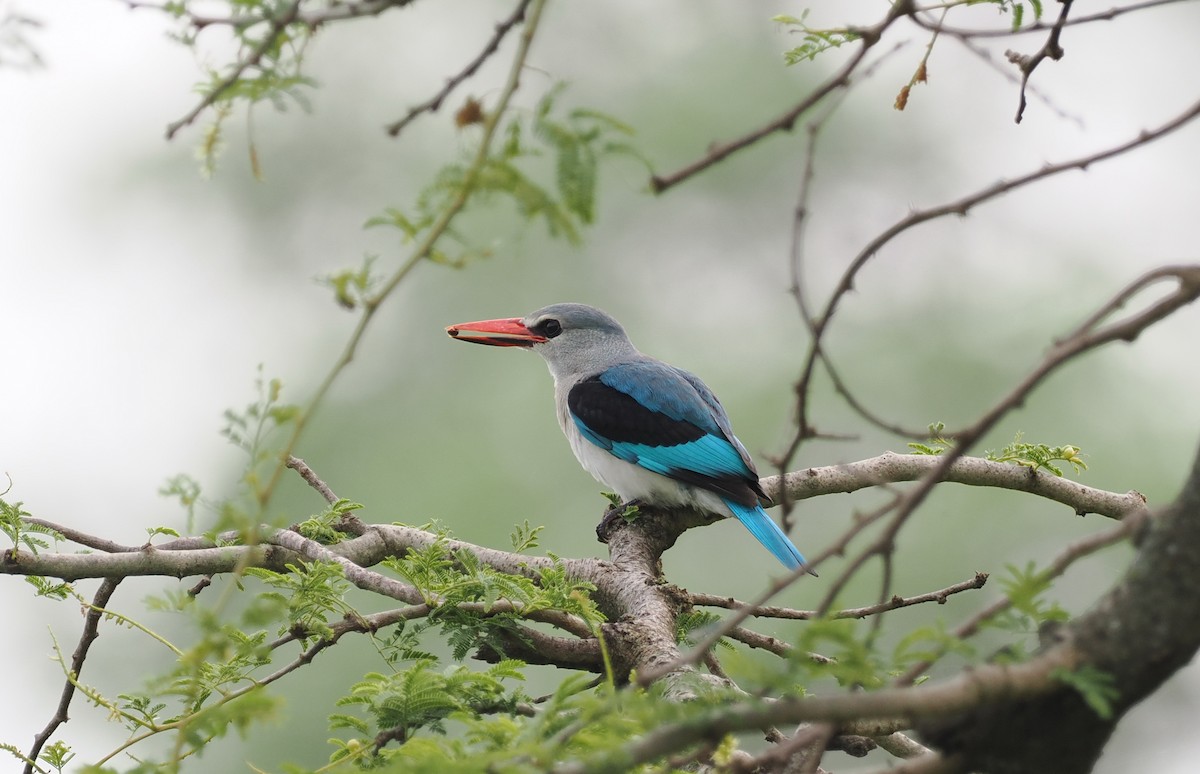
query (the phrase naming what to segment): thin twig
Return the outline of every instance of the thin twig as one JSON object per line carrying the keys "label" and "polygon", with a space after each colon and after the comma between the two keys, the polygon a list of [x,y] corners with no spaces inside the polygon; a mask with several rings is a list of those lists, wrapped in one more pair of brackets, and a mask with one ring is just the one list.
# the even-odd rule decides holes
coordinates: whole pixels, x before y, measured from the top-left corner
{"label": "thin twig", "polygon": [[[877,539],[851,560],[831,584],[818,609],[822,613],[826,612],[853,576],[872,558],[884,556],[893,548],[898,531],[961,456],[998,423],[1003,416],[1024,402],[1029,394],[1049,375],[1084,352],[1116,340],[1132,341],[1145,329],[1200,297],[1200,265],[1175,267],[1157,270],[1151,274],[1166,272],[1178,280],[1179,286],[1175,292],[1157,301],[1141,312],[1097,330],[1080,329],[1070,338],[1059,342],[1037,367],[975,423],[957,436],[955,445],[937,458],[938,463],[915,487],[900,498],[895,512]],[[1128,291],[1122,291],[1116,298],[1126,297]],[[1113,301],[1101,308],[1112,308]]]}
{"label": "thin twig", "polygon": [[45,727],[35,737],[33,745],[28,754],[23,774],[34,774],[34,764],[44,746],[59,727],[68,721],[70,704],[76,691],[76,683],[82,671],[90,647],[99,635],[98,628],[106,607],[122,578],[106,578],[102,582],[96,592],[85,616],[85,624],[68,669],[69,677],[64,686],[54,715]]}
{"label": "thin twig", "polygon": [[[915,24],[929,30],[937,30],[943,34],[958,38],[968,39],[979,38],[1008,38],[1020,35],[1050,31],[1056,27],[1074,27],[1101,21],[1111,21],[1125,15],[1154,8],[1184,3],[1194,2],[1194,0],[1149,0],[1125,6],[1114,7],[1105,11],[1083,16],[1077,16],[1060,25],[1057,21],[1052,24],[1038,21],[1014,30],[1008,22],[998,28],[983,29],[950,26],[922,17],[922,13],[933,10],[929,8],[918,8],[910,18]],[[940,9],[947,6],[939,4],[933,7]]]}
{"label": "thin twig", "polygon": [[1025,186],[1068,171],[1088,169],[1093,164],[1117,157],[1169,135],[1200,116],[1200,100],[1169,121],[1154,129],[1141,131],[1135,137],[1100,151],[1066,161],[1048,165],[1010,180],[1001,180],[964,197],[942,205],[912,212],[870,240],[849,263],[827,301],[824,309],[814,322],[814,333],[795,388],[797,399],[797,431],[781,457],[781,467],[786,467],[806,437],[804,430],[808,428],[809,394],[823,339],[842,301],[854,287],[858,274],[883,247],[903,233],[921,224],[954,214],[962,216],[979,205]]}
{"label": "thin twig", "polygon": [[180,119],[168,125],[166,132],[166,139],[171,140],[179,130],[193,123],[200,114],[211,106],[239,81],[242,75],[249,69],[258,65],[267,52],[273,48],[288,26],[297,21],[299,9],[302,0],[294,0],[277,16],[272,16],[264,19],[269,23],[269,28],[263,38],[245,57],[238,60],[229,74],[210,89],[198,103]]}
{"label": "thin twig", "polygon": [[516,9],[509,17],[496,24],[492,36],[477,56],[462,70],[448,79],[443,87],[430,99],[410,108],[404,117],[387,126],[386,132],[394,138],[410,123],[425,112],[435,113],[452,91],[464,81],[475,74],[478,70],[498,49],[501,43],[511,29],[524,20],[525,14],[531,0],[520,0]]}
{"label": "thin twig", "polygon": [[783,723],[818,722],[837,723],[865,718],[906,718],[910,720],[951,717],[994,701],[998,695],[1009,701],[1040,696],[1063,688],[1054,675],[1063,670],[1072,670],[1079,665],[1079,654],[1069,646],[1051,648],[1028,662],[1016,664],[986,664],[947,680],[913,687],[885,688],[876,691],[839,693],[825,696],[788,697],[776,700],[728,704],[690,714],[686,719],[662,723],[624,744],[595,751],[585,759],[560,763],[549,770],[557,774],[582,774],[593,771],[628,770],[703,739],[720,738],[727,734],[764,728]]}
{"label": "thin twig", "polygon": [[[836,619],[859,619],[896,609],[931,602],[944,605],[951,595],[966,591],[980,589],[985,585],[989,577],[988,573],[978,571],[973,578],[938,590],[910,597],[895,596],[884,602],[869,606],[832,611],[826,617]],[[809,620],[818,616],[816,610],[799,610],[788,608],[767,606],[756,608],[750,613],[755,617],[797,620]],[[732,598],[717,595],[693,593],[689,595],[691,604],[700,606],[717,607],[728,609],[743,609],[748,604]]]}
{"label": "thin twig", "polygon": [[[1015,86],[1019,87],[1022,81],[1019,72],[1015,74],[1007,63],[1003,64],[996,60],[992,52],[969,37],[963,37],[951,35],[951,38],[995,72]],[[1070,112],[1058,105],[1053,98],[1031,83],[1025,83],[1026,94],[1040,102],[1043,106],[1060,118],[1074,124],[1082,130],[1086,128],[1085,120],[1078,114]]]}
{"label": "thin twig", "polygon": [[296,471],[306,483],[322,495],[326,502],[332,505],[340,499],[322,479],[301,459],[290,454],[286,458],[286,467]]}
{"label": "thin twig", "polygon": [[728,635],[750,616],[752,610],[764,604],[784,589],[789,587],[799,579],[808,575],[810,565],[799,567],[785,576],[773,581],[758,599],[745,608],[736,611],[697,643],[689,652],[682,654],[668,662],[639,672],[637,679],[638,684],[644,687],[649,685],[667,674],[698,663],[722,638]]}
{"label": "thin twig", "polygon": [[703,157],[669,174],[651,176],[650,189],[656,194],[661,193],[713,166],[734,153],[738,152],[779,131],[790,131],[801,115],[824,99],[827,95],[850,84],[853,75],[874,45],[879,42],[884,31],[898,18],[911,12],[911,0],[895,0],[889,9],[887,16],[878,24],[860,31],[860,46],[844,65],[794,106],[773,120],[733,140],[722,143],[714,143]]}
{"label": "thin twig", "polygon": [[1031,56],[1021,55],[1010,51],[1005,53],[1011,61],[1017,64],[1022,74],[1019,96],[1019,103],[1014,122],[1019,124],[1022,120],[1027,103],[1025,91],[1030,77],[1039,65],[1048,58],[1057,61],[1065,54],[1060,41],[1062,32],[1072,6],[1073,0],[1059,0],[1061,7],[1058,19],[1052,28],[1044,45]]}
{"label": "thin twig", "polygon": [[[353,360],[375,313],[383,302],[393,294],[396,288],[430,253],[468,202],[477,179],[489,158],[491,146],[502,117],[518,88],[546,0],[534,0],[530,6],[509,71],[507,79],[494,108],[485,119],[475,156],[466,168],[458,192],[442,210],[404,262],[382,285],[378,291],[364,302],[358,322],[348,339],[339,358],[335,361],[301,413],[293,421],[292,430],[281,453],[284,459],[293,453],[309,421],[340,375]],[[272,495],[284,468],[281,461],[271,473],[259,499],[264,504]]]}
{"label": "thin twig", "polygon": [[[415,0],[342,0],[319,10],[299,11],[296,15],[296,21],[314,30],[328,23],[375,16],[394,8],[400,8],[411,4]],[[148,9],[181,16],[191,27],[198,31],[211,26],[217,27],[226,26],[238,29],[243,29],[269,20],[269,18],[238,13],[220,16],[200,14],[189,8],[137,0],[124,0],[124,4],[131,9]]]}
{"label": "thin twig", "polygon": [[[1149,511],[1143,508],[1137,512],[1129,514],[1121,523],[1109,530],[1087,537],[1069,545],[1055,557],[1039,576],[1047,581],[1058,578],[1077,561],[1102,549],[1125,540],[1137,532],[1150,516]],[[965,640],[979,631],[986,622],[1012,607],[1014,601],[1006,596],[998,599],[990,605],[979,611],[955,630],[954,635],[958,640]],[[896,680],[896,685],[909,685],[933,666],[934,660],[927,660],[915,664]]]}

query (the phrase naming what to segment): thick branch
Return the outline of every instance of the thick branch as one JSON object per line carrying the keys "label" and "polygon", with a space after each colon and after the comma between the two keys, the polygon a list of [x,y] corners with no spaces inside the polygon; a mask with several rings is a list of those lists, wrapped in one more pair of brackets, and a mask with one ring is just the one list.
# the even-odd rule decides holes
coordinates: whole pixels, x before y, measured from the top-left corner
{"label": "thick branch", "polygon": [[[1135,491],[1119,494],[1089,487],[1066,478],[1016,465],[963,456],[954,461],[945,472],[943,480],[971,486],[985,486],[1025,492],[1056,501],[1069,506],[1080,514],[1095,513],[1117,519],[1145,505],[1145,498]],[[815,467],[789,473],[783,478],[789,500],[805,499],[821,495],[852,492],[871,487],[920,479],[941,465],[942,459],[936,456],[887,452],[876,457],[842,465]],[[768,497],[779,499],[780,477],[773,476],[761,479],[760,483]]]}
{"label": "thick branch", "polygon": [[630,770],[638,765],[703,740],[774,725],[821,721],[837,723],[867,719],[898,718],[902,719],[952,717],[974,708],[1044,695],[1062,687],[1052,676],[1056,670],[1071,670],[1077,665],[1076,654],[1069,648],[1056,648],[1030,663],[1009,666],[985,665],[943,682],[908,688],[753,702],[725,706],[672,723],[666,723],[626,745],[615,747],[584,760],[564,763],[552,769],[557,774]]}
{"label": "thick branch", "polygon": [[1200,545],[1200,459],[1198,455],[1180,497],[1142,531],[1139,553],[1126,576],[1087,613],[1066,626],[1061,644],[1050,648],[1038,661],[1058,652],[1074,651],[1076,667],[1086,665],[1108,676],[1115,691],[1110,717],[1101,717],[1074,689],[1065,688],[1040,696],[1011,697],[939,722],[924,724],[924,731],[939,747],[962,755],[969,771],[1077,774],[1089,772],[1122,714],[1154,691],[1200,650],[1200,554],[1190,547]]}

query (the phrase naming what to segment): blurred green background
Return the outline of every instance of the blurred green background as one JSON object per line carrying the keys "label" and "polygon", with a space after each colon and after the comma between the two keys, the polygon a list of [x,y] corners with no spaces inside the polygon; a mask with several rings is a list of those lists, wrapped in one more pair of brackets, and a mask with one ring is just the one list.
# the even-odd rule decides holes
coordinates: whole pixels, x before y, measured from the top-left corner
{"label": "blurred green background", "polygon": [[[380,128],[429,95],[482,45],[503,8],[477,0],[431,3],[321,32],[310,53],[312,112],[255,109],[252,130],[266,180],[252,180],[244,115],[230,121],[222,167],[205,181],[193,156],[200,129],[163,144],[161,128],[191,107],[197,62],[165,38],[158,14],[87,0],[24,9],[43,18],[44,71],[0,73],[6,120],[0,123],[0,263],[5,270],[2,467],[31,512],[126,542],[141,542],[146,525],[183,526],[183,514],[154,494],[168,475],[188,471],[215,497],[227,493],[243,459],[217,436],[222,410],[250,402],[256,365],[285,382],[285,399],[302,401],[337,355],[354,322],[313,279],[377,255],[382,269],[405,257],[395,233],[359,227],[386,206],[406,206],[440,165],[473,144],[472,129],[455,130],[451,112],[470,93],[487,103],[497,94],[513,42],[444,108],[391,141]],[[579,248],[554,241],[503,206],[471,212],[468,233],[494,253],[462,270],[423,265],[386,305],[298,451],[339,495],[364,503],[368,521],[440,522],[464,540],[504,548],[515,523],[543,524],[542,549],[564,556],[603,556],[592,529],[605,507],[597,485],[574,461],[553,417],[551,381],[539,357],[452,343],[441,329],[452,322],[523,314],[556,300],[589,302],[615,314],[643,351],[700,374],[719,396],[763,471],[792,433],[792,388],[807,339],[788,289],[792,216],[803,165],[804,132],[777,135],[659,198],[648,195],[645,169],[620,159],[603,168],[597,221]],[[1194,127],[1129,157],[1044,182],[958,218],[919,228],[890,243],[864,272],[829,333],[828,349],[861,401],[905,426],[968,423],[1025,375],[1054,340],[1142,271],[1195,257],[1197,131]],[[1200,18],[1190,6],[1071,30],[1067,59],[1040,69],[1034,80],[1052,104],[1033,101],[1021,126],[1012,123],[1017,91],[984,60],[943,39],[903,114],[891,102],[919,60],[925,40],[914,36],[850,94],[822,137],[805,252],[805,293],[819,303],[858,248],[911,209],[945,203],[999,179],[1107,146],[1168,118],[1192,100],[1170,79],[1200,66],[1186,33]],[[663,173],[780,114],[840,59],[786,69],[779,53],[797,42],[768,19],[803,6],[708,2],[552,4],[516,101],[526,111],[559,79],[572,83],[561,104],[601,109],[636,127],[635,142]],[[1140,490],[1158,505],[1172,498],[1196,448],[1196,310],[1185,310],[1129,346],[1110,346],[1055,375],[982,445],[998,449],[1023,430],[1027,440],[1080,446],[1090,467],[1082,482],[1114,491]],[[1066,543],[1106,527],[1105,520],[1016,494],[943,485],[901,535],[894,591],[909,595],[1056,555]],[[316,766],[328,755],[324,720],[339,689],[376,665],[369,644],[346,642],[280,689],[289,700],[278,722],[208,751],[195,770],[238,770],[290,761]],[[50,717],[61,681],[45,626],[70,650],[79,627],[75,610],[34,603],[12,578],[0,590],[12,629],[0,649],[33,662],[14,687],[26,697],[21,713],[0,717],[4,741],[22,744]],[[736,523],[690,531],[664,559],[668,579],[692,590],[752,598],[778,570]],[[1200,684],[1189,670],[1127,721],[1098,770],[1190,771],[1194,741],[1177,733],[1197,709]],[[806,444],[793,467],[834,464],[906,447],[863,423],[819,381],[815,417],[820,429],[856,440]],[[106,628],[84,678],[113,693],[167,662],[141,636]],[[882,497],[871,492],[802,502],[794,539],[813,555]],[[1055,591],[1068,610],[1081,611],[1121,573],[1129,554],[1122,548],[1085,561]],[[952,624],[1000,593],[995,582],[980,592],[892,615],[889,636],[938,619]],[[67,733],[87,756],[111,749],[118,730],[80,702]],[[877,3],[814,3],[814,23],[872,19]],[[296,521],[322,506],[299,481],[289,481],[280,508]],[[159,581],[125,584],[115,603],[134,616]],[[867,571],[841,601],[849,607],[875,601],[877,577]],[[794,587],[779,603],[804,608],[820,600],[822,580]],[[1155,40],[1130,61],[1113,62],[1111,30],[1126,41]],[[795,626],[763,621],[757,629],[789,638]],[[534,694],[553,684],[552,672],[538,669]],[[200,59],[226,54],[214,35]]]}

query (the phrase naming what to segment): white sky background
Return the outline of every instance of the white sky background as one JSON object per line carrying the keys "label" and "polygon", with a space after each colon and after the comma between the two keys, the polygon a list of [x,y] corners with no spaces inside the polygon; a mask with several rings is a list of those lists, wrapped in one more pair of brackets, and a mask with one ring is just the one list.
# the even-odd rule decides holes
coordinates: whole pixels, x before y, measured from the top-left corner
{"label": "white sky background", "polygon": [[[17,5],[47,25],[34,39],[49,68],[29,73],[0,69],[0,468],[15,481],[9,496],[39,515],[128,543],[140,543],[147,524],[178,524],[178,512],[155,493],[167,476],[184,470],[211,482],[228,471],[227,443],[215,433],[223,408],[246,403],[257,364],[302,384],[333,355],[347,319],[333,310],[312,322],[308,312],[327,295],[310,278],[354,262],[363,249],[357,224],[387,202],[373,196],[396,171],[382,168],[363,183],[363,204],[314,212],[313,237],[323,248],[343,238],[351,244],[340,254],[302,250],[304,237],[286,241],[293,273],[274,272],[265,288],[261,253],[273,235],[252,233],[254,216],[236,212],[214,183],[201,181],[191,154],[197,130],[165,144],[163,127],[192,106],[198,71],[190,53],[165,38],[162,18],[100,0],[63,0]],[[1200,58],[1192,41],[1200,19],[1193,6],[1066,34],[1066,59],[1043,64],[1033,81],[1067,112],[1088,110],[1084,129],[1057,118],[1034,99],[1022,128],[1012,126],[1015,90],[972,90],[978,64],[953,65],[956,48],[942,44],[931,65],[934,80],[914,92],[908,118],[932,133],[942,131],[937,109],[973,118],[971,132],[992,133],[1005,152],[981,155],[981,135],[942,135],[937,173],[947,195],[1105,145],[1160,123],[1192,102]],[[1200,127],[1192,127],[1125,160],[1028,191],[1010,216],[1021,232],[1001,233],[1002,216],[972,232],[969,219],[959,249],[992,267],[999,285],[1036,272],[1067,275],[1096,254],[1112,289],[1155,264],[1197,261],[1195,222],[1200,204]],[[0,739],[24,747],[52,713],[62,676],[48,658],[47,622],[68,652],[75,646],[76,609],[33,602],[18,578],[0,578],[0,605],[8,630],[0,639],[0,659],[28,666],[5,673],[5,693],[22,699],[0,703]],[[1127,720],[1100,772],[1125,771],[1135,757],[1141,770],[1191,772],[1200,747],[1190,729],[1200,711],[1200,679],[1194,668]],[[704,44],[711,16],[727,13],[741,21],[801,10],[786,3],[758,5],[756,14],[715,10],[720,4],[663,3],[652,19],[641,3],[604,4],[604,37],[645,53],[647,73]],[[1133,363],[1153,380],[1187,444],[1196,445],[1196,314],[1139,342]],[[391,91],[394,111],[425,97],[463,58],[432,38],[409,44],[403,55],[428,61],[430,81]],[[571,59],[561,43],[539,61],[581,81],[600,66],[585,53]],[[874,211],[870,184],[844,205],[863,210],[845,229],[887,225],[896,213]],[[686,331],[692,298],[648,269]],[[161,198],[150,185],[131,185],[131,164],[142,175],[174,176],[182,181]],[[218,175],[246,176],[238,128]],[[345,62],[349,79],[371,67],[390,74],[387,51]],[[1059,265],[1045,266],[1030,255],[1046,245],[1075,254]],[[882,80],[859,93],[889,102],[896,81]],[[846,3],[814,3],[816,13],[835,23]],[[906,292],[905,277],[887,276],[897,293]],[[720,236],[694,236],[701,251]],[[661,242],[690,238],[678,233],[654,235]],[[696,155],[686,148],[665,169]],[[1008,145],[1012,137],[1037,138],[1022,146]],[[928,191],[916,207],[939,201]],[[837,245],[844,234],[819,237]],[[877,14],[879,3],[856,5]]]}

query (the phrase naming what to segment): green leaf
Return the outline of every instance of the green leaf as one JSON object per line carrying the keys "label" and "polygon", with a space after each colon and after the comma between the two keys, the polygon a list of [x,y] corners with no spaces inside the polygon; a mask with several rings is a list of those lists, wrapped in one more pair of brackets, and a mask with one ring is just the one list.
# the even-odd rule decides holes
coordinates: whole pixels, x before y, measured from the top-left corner
{"label": "green leaf", "polygon": [[1053,463],[1063,461],[1071,464],[1077,474],[1088,468],[1081,456],[1081,448],[1071,444],[1052,447],[1045,444],[1030,444],[1022,441],[1022,433],[1018,432],[1012,442],[999,451],[988,450],[984,456],[991,461],[1012,463],[1035,470],[1044,469],[1059,477],[1063,476],[1063,471]]}
{"label": "green leaf", "polygon": [[808,26],[805,20],[808,14],[806,9],[800,17],[781,15],[773,17],[773,21],[794,29],[790,31],[801,35],[803,42],[798,46],[784,52],[785,64],[791,66],[806,61],[811,61],[824,52],[861,39],[861,34],[852,30],[843,28],[821,29]]}
{"label": "green leaf", "polygon": [[539,539],[539,534],[544,528],[543,526],[531,527],[528,520],[524,520],[521,525],[516,525],[514,530],[510,535],[510,540],[514,551],[518,553],[525,553],[537,547]]}
{"label": "green leaf", "polygon": [[32,515],[23,508],[23,502],[11,503],[0,497],[0,532],[7,536],[14,548],[19,549],[23,547],[36,555],[40,549],[49,548],[50,543],[40,536],[48,537],[56,541],[61,541],[66,539],[55,529],[29,521]]}
{"label": "green leaf", "polygon": [[1102,719],[1107,720],[1112,718],[1114,709],[1112,703],[1121,697],[1112,675],[1089,665],[1084,665],[1073,671],[1060,668],[1051,672],[1051,677],[1075,689],[1094,712]]}
{"label": "green leaf", "polygon": [[954,440],[943,437],[943,433],[946,425],[941,421],[932,423],[928,426],[929,436],[926,443],[911,442],[907,444],[913,454],[936,456],[940,455],[953,446]]}

